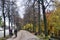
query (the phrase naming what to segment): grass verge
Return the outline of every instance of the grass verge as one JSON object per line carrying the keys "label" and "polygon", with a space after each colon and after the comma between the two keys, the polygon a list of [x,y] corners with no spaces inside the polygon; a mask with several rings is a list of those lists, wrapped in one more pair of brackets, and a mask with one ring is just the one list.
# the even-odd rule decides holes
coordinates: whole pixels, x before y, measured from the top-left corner
{"label": "grass verge", "polygon": [[41,35],[37,35],[38,38],[45,40],[49,40],[49,37],[42,37]]}
{"label": "grass verge", "polygon": [[5,37],[0,38],[0,40],[5,40],[9,38],[9,36],[7,36],[4,38]]}

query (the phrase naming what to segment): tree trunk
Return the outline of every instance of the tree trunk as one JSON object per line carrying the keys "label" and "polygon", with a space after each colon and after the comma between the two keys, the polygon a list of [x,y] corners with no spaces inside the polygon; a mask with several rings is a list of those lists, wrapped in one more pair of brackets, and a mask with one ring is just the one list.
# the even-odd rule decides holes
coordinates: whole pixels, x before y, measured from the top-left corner
{"label": "tree trunk", "polygon": [[6,36],[5,33],[5,26],[6,28],[5,22],[5,18],[4,7],[5,0],[2,0],[2,6],[3,4],[2,11],[4,19],[4,38]]}
{"label": "tree trunk", "polygon": [[39,35],[41,33],[41,29],[40,22],[40,0],[38,0],[38,24],[39,30],[38,28]]}
{"label": "tree trunk", "polygon": [[44,24],[45,28],[44,26],[45,32],[45,36],[48,36],[47,24],[46,16],[45,13],[45,9],[44,2],[45,1],[41,0],[42,4],[43,16],[44,20]]}

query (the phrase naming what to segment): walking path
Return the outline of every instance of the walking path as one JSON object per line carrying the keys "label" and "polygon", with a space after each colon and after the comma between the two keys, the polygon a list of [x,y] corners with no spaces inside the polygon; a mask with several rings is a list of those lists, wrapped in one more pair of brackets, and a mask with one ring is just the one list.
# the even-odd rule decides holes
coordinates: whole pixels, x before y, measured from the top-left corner
{"label": "walking path", "polygon": [[14,38],[14,35],[12,38],[6,39],[9,40],[38,40],[40,39],[31,33],[27,31],[23,30],[22,30],[20,31],[19,31],[16,38]]}

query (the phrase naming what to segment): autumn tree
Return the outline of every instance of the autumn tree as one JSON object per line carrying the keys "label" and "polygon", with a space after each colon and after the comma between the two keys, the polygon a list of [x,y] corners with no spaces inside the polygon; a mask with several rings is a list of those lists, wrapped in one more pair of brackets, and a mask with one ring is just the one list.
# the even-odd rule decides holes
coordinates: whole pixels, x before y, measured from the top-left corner
{"label": "autumn tree", "polygon": [[[60,5],[59,7],[60,4],[59,1],[55,1],[57,0],[53,1],[55,2],[54,7],[55,5],[55,10],[48,12],[46,14],[48,25],[48,30],[50,30],[50,33],[57,33],[58,30],[60,30],[59,28],[60,24],[59,19],[60,21],[60,13],[59,15],[60,10],[59,12],[60,8],[59,9]],[[60,34],[60,33],[59,32],[59,34]]]}

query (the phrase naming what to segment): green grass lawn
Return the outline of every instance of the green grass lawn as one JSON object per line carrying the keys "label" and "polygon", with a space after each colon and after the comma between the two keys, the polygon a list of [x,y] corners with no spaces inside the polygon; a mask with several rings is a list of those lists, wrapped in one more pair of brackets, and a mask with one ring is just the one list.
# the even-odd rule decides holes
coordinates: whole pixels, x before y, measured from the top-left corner
{"label": "green grass lawn", "polygon": [[49,37],[46,37],[46,38],[40,35],[37,35],[38,38],[45,40],[49,40]]}
{"label": "green grass lawn", "polygon": [[6,40],[6,38],[0,38],[0,40]]}
{"label": "green grass lawn", "polygon": [[9,38],[9,36],[7,36],[4,38],[5,37],[0,38],[0,40],[7,40],[5,39]]}

